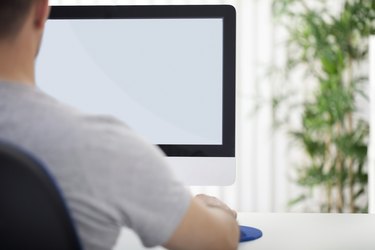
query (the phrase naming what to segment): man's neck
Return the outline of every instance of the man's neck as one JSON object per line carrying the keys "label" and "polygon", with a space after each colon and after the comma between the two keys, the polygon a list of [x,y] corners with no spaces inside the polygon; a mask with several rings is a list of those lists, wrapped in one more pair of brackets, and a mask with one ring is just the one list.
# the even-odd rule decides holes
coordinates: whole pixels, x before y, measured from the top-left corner
{"label": "man's neck", "polygon": [[17,83],[33,85],[35,84],[34,61],[34,56],[30,54],[29,50],[27,45],[23,45],[16,42],[6,41],[0,41],[0,80]]}

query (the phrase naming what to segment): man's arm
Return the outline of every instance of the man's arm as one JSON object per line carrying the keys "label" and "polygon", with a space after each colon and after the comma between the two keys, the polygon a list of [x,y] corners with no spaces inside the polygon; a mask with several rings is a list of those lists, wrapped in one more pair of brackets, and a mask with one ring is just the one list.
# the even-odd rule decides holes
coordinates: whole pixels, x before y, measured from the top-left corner
{"label": "man's arm", "polygon": [[198,249],[210,250],[222,249],[224,250],[237,249],[239,238],[239,227],[236,221],[236,214],[224,204],[215,198],[203,195],[199,195],[192,199],[189,207],[182,221],[172,236],[164,246],[169,249],[177,250],[182,249]]}

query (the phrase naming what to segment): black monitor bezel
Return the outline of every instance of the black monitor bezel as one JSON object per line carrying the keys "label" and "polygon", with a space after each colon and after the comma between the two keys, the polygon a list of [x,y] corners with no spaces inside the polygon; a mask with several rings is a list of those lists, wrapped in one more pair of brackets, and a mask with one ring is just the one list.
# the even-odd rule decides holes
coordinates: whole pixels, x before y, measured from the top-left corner
{"label": "black monitor bezel", "polygon": [[136,19],[183,18],[222,18],[223,20],[223,83],[223,102],[222,145],[158,145],[168,156],[183,157],[197,156],[206,157],[235,157],[235,70],[236,52],[236,12],[233,6],[229,5],[142,5],[98,6],[89,5],[85,6],[52,6],[49,19]]}

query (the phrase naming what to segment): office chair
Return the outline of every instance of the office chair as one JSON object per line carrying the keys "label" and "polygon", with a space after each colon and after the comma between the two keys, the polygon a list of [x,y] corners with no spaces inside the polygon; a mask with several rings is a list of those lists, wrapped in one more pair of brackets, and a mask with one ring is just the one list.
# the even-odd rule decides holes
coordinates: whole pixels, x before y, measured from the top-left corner
{"label": "office chair", "polygon": [[29,249],[70,250],[82,249],[72,221],[60,192],[53,179],[40,162],[26,152],[8,144],[0,142],[0,249],[8,250],[17,249],[21,249],[25,250]]}

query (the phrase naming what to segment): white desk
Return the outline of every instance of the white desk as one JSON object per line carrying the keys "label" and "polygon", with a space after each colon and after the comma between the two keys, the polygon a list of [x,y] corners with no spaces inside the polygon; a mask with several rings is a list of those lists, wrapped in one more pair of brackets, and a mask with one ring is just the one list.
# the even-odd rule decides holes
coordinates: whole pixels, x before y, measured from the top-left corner
{"label": "white desk", "polygon": [[[273,249],[271,250],[283,249],[314,250],[318,249],[331,250],[335,249],[340,250],[375,250],[375,215],[361,214],[287,214],[239,213],[238,218],[240,224],[257,227],[263,231],[263,237],[255,241],[240,244],[239,249],[244,250]],[[144,249],[135,235],[128,230],[124,230],[120,237],[117,245],[114,250],[126,249],[137,250]],[[165,249],[159,247],[153,250]]]}

